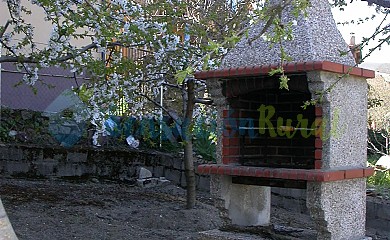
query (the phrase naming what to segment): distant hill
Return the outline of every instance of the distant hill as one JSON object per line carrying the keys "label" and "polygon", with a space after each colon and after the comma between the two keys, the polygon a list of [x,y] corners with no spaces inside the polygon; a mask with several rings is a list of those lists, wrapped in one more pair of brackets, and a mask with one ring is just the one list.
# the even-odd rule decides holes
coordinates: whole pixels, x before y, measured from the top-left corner
{"label": "distant hill", "polygon": [[368,69],[373,70],[378,72],[390,74],[390,63],[375,63],[365,62],[361,64],[360,63],[359,67]]}
{"label": "distant hill", "polygon": [[[375,128],[384,128],[386,125],[386,120],[389,113],[390,115],[390,64],[379,64],[375,69],[371,68],[373,70],[377,70],[375,79],[367,79],[370,89],[368,96],[372,99],[378,99],[382,100],[381,106],[377,106],[369,109],[368,112],[369,122],[374,123]],[[360,66],[364,68],[369,68],[368,66]]]}

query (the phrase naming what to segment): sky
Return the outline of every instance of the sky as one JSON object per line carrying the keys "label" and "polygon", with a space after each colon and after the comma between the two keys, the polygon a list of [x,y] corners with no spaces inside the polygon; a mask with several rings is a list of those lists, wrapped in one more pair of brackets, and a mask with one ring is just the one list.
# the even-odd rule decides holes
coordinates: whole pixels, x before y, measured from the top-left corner
{"label": "sky", "polygon": [[[367,2],[359,1],[355,1],[352,3],[348,3],[348,7],[346,7],[344,11],[339,11],[337,8],[333,9],[333,13],[336,23],[339,22],[349,21],[354,19],[356,20],[360,18],[370,17],[374,14],[377,14],[374,6],[368,6]],[[361,42],[363,37],[369,37],[374,33],[375,29],[383,19],[385,15],[381,14],[374,19],[359,25],[355,24],[346,25],[344,26],[338,25],[339,30],[343,36],[346,42],[350,43],[351,33],[355,34],[357,44]],[[370,57],[365,60],[365,62],[380,63],[390,63],[390,47],[387,43],[386,46],[381,49],[374,52]],[[385,21],[386,25],[390,25],[390,14]],[[368,53],[368,49],[363,49],[363,56]],[[377,46],[373,43],[367,47],[370,48]]]}

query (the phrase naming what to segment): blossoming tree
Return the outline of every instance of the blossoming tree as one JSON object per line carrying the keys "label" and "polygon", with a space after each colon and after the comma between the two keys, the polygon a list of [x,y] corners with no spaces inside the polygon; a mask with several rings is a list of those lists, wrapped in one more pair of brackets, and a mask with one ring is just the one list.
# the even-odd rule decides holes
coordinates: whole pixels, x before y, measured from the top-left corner
{"label": "blossoming tree", "polygon": [[[117,100],[122,99],[127,105],[127,115],[138,116],[153,115],[162,109],[180,125],[184,144],[188,193],[188,208],[195,204],[195,177],[192,156],[192,138],[190,129],[195,103],[211,104],[210,100],[200,98],[206,87],[204,83],[193,79],[190,75],[196,70],[216,67],[220,58],[230,44],[239,38],[235,34],[245,28],[251,18],[251,8],[255,1],[247,0],[236,3],[236,1],[181,1],[177,0],[167,1],[156,0],[147,2],[122,0],[99,1],[77,0],[62,0],[52,1],[38,0],[30,1],[8,0],[2,3],[8,10],[8,19],[0,29],[0,41],[4,54],[0,58],[0,63],[14,62],[24,74],[22,83],[33,87],[37,82],[40,69],[53,66],[66,68],[77,74],[86,74],[90,80],[82,88],[89,93],[87,109],[74,113],[77,121],[88,119],[96,126],[97,131],[93,138],[96,143],[99,133],[104,133],[104,122],[109,114],[115,110]],[[29,15],[33,15],[32,7],[41,9],[45,22],[49,22],[52,29],[47,39],[47,44],[39,48],[34,39],[40,33],[35,31],[35,26],[28,21]],[[175,97],[182,101],[182,111],[177,115],[172,115],[172,110],[159,105],[155,99],[162,87],[169,91]]]}

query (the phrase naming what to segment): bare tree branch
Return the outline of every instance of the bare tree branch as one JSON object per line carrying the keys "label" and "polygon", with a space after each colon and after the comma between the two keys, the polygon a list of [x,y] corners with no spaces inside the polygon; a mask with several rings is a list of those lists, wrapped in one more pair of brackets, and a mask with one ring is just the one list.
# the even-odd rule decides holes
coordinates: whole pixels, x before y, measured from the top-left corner
{"label": "bare tree branch", "polygon": [[212,105],[213,104],[213,100],[209,99],[195,99],[194,102],[196,103],[208,105]]}
{"label": "bare tree branch", "polygon": [[[9,62],[29,63],[38,63],[39,61],[40,60],[31,57],[11,56],[4,56],[0,57],[0,63]],[[92,43],[90,44],[85,46],[80,49],[79,53],[83,53],[89,50],[97,47],[96,43]],[[57,62],[64,62],[75,57],[75,55],[73,54],[68,54],[55,60]]]}
{"label": "bare tree branch", "polygon": [[182,123],[166,108],[164,107],[160,104],[145,94],[138,94],[143,97],[144,97],[149,101],[151,102],[159,108],[160,108],[170,116],[174,121],[174,122],[180,126],[181,126]]}
{"label": "bare tree branch", "polygon": [[[8,62],[12,62],[17,63],[15,62],[24,63],[38,63],[39,61],[40,60],[30,57],[23,57],[19,56],[18,57],[16,53],[13,54],[16,56],[4,56],[0,57],[0,63]],[[77,54],[73,54],[71,53],[54,60],[56,62],[60,63],[75,58],[76,56],[81,54],[92,49],[94,49],[98,48],[97,44],[95,43],[91,43],[79,49]],[[125,46],[122,43],[118,42],[107,43],[107,47],[121,46]],[[142,45],[140,44],[136,44],[138,45],[126,46],[127,47],[131,48],[134,47],[138,47]]]}
{"label": "bare tree branch", "polygon": [[11,23],[11,20],[7,20],[7,21],[2,30],[0,33],[0,38],[2,38],[8,27]]}
{"label": "bare tree branch", "polygon": [[206,86],[201,86],[203,87],[198,87],[195,91],[196,93],[206,90]]}
{"label": "bare tree branch", "polygon": [[182,89],[179,85],[167,83],[162,83],[163,85],[174,88],[182,90]]}

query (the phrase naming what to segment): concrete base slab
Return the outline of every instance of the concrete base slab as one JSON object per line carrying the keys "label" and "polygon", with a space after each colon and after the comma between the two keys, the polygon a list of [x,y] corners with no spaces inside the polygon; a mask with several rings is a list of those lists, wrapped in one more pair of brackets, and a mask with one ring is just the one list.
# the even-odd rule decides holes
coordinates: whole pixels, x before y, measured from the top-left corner
{"label": "concrete base slab", "polygon": [[206,231],[200,232],[200,236],[199,240],[272,240],[269,238],[265,238],[252,234],[242,233],[230,232],[226,232],[216,229],[212,230]]}
{"label": "concrete base slab", "polygon": [[[282,237],[278,236],[277,238],[271,237],[270,238],[266,237],[262,237],[254,234],[233,232],[222,231],[218,229],[212,229],[214,230],[204,231],[199,233],[200,237],[199,236],[198,240],[266,240],[279,239],[300,240],[306,239],[309,240],[316,239],[316,238],[312,231],[305,231],[301,233],[303,235],[294,237],[292,236],[286,236]],[[357,240],[372,240],[372,238],[370,237],[364,237],[366,238],[356,239]]]}
{"label": "concrete base slab", "polygon": [[217,229],[203,232],[200,233],[201,237],[198,239],[209,240],[231,240],[235,239],[242,240],[240,239],[257,240],[282,239],[295,240],[309,240],[316,239],[316,231],[311,229],[304,229],[273,224],[268,226],[256,226],[244,227],[236,225],[225,226],[221,231]]}
{"label": "concrete base slab", "polygon": [[224,211],[227,211],[227,221],[229,224],[233,224],[241,226],[268,226],[270,223],[271,191],[271,187],[237,184],[233,184],[231,176],[222,176],[219,178],[218,184],[212,185],[215,199],[221,199],[223,203],[219,208],[224,208]]}

